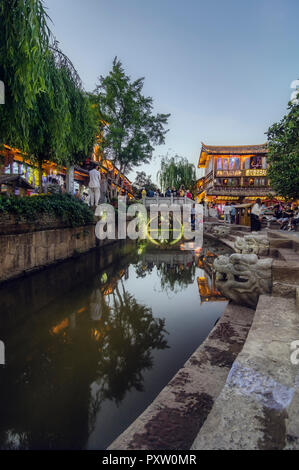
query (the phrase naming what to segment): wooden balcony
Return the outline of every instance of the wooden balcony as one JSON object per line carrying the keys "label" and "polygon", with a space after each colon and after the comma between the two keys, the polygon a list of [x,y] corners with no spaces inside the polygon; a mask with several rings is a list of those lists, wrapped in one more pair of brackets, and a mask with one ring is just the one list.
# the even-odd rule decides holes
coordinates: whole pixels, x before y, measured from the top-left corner
{"label": "wooden balcony", "polygon": [[235,187],[229,186],[211,186],[204,188],[208,195],[221,196],[221,195],[240,196],[266,196],[270,194],[275,196],[275,192],[268,186],[266,187],[258,186],[233,186]]}

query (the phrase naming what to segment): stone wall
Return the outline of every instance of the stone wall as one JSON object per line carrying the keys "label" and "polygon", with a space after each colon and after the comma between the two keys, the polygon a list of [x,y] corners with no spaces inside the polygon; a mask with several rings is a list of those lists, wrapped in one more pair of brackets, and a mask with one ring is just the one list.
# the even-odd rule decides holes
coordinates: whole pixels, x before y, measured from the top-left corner
{"label": "stone wall", "polygon": [[0,235],[0,282],[20,276],[28,271],[34,270],[71,257],[76,254],[88,251],[96,246],[96,241],[94,225],[71,228],[59,228],[25,233]]}

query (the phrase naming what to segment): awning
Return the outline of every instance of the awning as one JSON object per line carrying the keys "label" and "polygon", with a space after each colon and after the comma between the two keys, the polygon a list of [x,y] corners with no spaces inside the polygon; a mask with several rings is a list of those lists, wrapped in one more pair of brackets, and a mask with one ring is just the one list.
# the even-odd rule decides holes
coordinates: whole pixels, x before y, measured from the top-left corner
{"label": "awning", "polygon": [[0,185],[4,184],[9,185],[15,186],[21,188],[34,190],[35,188],[22,177],[19,175],[3,175],[1,176],[0,177]]}

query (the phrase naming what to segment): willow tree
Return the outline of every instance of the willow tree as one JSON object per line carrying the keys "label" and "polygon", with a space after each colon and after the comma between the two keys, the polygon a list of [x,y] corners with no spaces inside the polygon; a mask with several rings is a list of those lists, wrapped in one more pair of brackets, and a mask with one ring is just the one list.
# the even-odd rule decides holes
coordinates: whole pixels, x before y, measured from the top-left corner
{"label": "willow tree", "polygon": [[[144,78],[140,78],[134,81],[126,74],[120,61],[115,56],[112,69],[106,77],[101,76],[95,91],[96,101],[101,111],[101,119],[108,124],[103,130],[103,138],[100,144],[100,149],[112,162],[124,174],[143,163],[149,163],[152,157],[154,146],[165,143],[166,126],[170,114],[153,114],[153,99],[142,94]],[[120,176],[119,172],[115,182],[116,192]]]}
{"label": "willow tree", "polygon": [[96,134],[95,119],[89,97],[84,93],[80,79],[72,63],[60,50],[47,25],[48,17],[40,0],[12,0],[0,3],[0,59],[0,79],[5,82],[6,102],[1,106],[0,123],[0,143],[20,148],[26,154],[26,158],[38,164],[41,184],[42,166],[45,160],[67,165],[71,162],[80,162],[90,154],[94,143]]}
{"label": "willow tree", "polygon": [[40,0],[9,0],[0,2],[0,78],[5,84],[5,105],[0,105],[0,144],[7,144],[11,146],[17,146],[27,152],[30,148],[29,135],[30,121],[33,109],[36,107],[38,98],[46,91],[46,76],[47,70],[46,63],[48,58],[50,33],[47,23],[48,17]]}
{"label": "willow tree", "polygon": [[268,174],[270,178],[271,187],[280,195],[286,198],[295,200],[299,198],[299,109],[299,104],[295,103],[289,103],[289,111],[280,122],[273,124],[267,131],[269,151],[267,159],[269,164]]}
{"label": "willow tree", "polygon": [[47,91],[38,97],[36,107],[33,107],[30,130],[30,147],[31,151],[30,160],[38,164],[40,175],[40,184],[42,180],[42,164],[49,160],[61,165],[67,165],[82,162],[92,151],[96,136],[96,122],[88,95],[84,93],[78,76],[71,63],[66,61],[66,56],[61,60],[61,52],[55,48],[55,53],[51,52],[48,57]]}
{"label": "willow tree", "polygon": [[169,187],[174,187],[178,190],[181,185],[184,185],[186,189],[192,189],[196,182],[196,172],[194,164],[191,164],[186,158],[176,155],[174,157],[170,157],[167,155],[162,158],[160,170],[157,174],[161,188],[164,190]]}

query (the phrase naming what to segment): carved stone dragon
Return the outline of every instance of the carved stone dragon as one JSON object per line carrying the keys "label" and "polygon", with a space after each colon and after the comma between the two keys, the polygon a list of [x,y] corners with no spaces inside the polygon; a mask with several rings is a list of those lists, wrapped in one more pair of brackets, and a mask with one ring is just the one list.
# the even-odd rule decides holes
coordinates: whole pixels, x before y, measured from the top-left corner
{"label": "carved stone dragon", "polygon": [[256,254],[261,256],[265,256],[269,254],[269,241],[267,237],[262,235],[257,232],[253,232],[243,237],[237,237],[234,243],[234,248],[237,253],[248,254]]}
{"label": "carved stone dragon", "polygon": [[223,254],[214,260],[214,267],[216,271],[216,287],[224,296],[238,304],[245,305],[255,309],[260,294],[266,294],[271,292],[272,277],[271,273],[272,259],[258,259],[257,254],[239,254],[235,253],[229,256]]}
{"label": "carved stone dragon", "polygon": [[217,226],[213,226],[211,230],[211,233],[215,236],[219,238],[225,238],[231,231],[231,227],[223,225],[224,226],[218,225]]}

